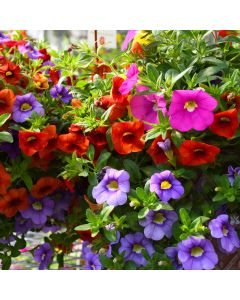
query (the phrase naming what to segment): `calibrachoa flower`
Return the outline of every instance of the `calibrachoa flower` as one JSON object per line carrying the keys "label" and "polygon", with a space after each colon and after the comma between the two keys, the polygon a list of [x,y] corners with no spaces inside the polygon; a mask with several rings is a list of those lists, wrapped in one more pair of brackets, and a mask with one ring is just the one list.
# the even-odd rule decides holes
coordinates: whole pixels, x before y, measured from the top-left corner
{"label": "calibrachoa flower", "polygon": [[32,79],[33,79],[36,88],[41,91],[41,90],[45,90],[49,88],[48,82],[48,78],[41,73],[38,73],[34,75]]}
{"label": "calibrachoa flower", "polygon": [[6,113],[12,113],[13,105],[15,100],[15,96],[12,90],[10,89],[4,89],[0,91],[0,115]]}
{"label": "calibrachoa flower", "polygon": [[127,33],[127,34],[121,47],[121,50],[124,51],[127,49],[128,45],[134,38],[137,32],[137,30],[129,30]]}
{"label": "calibrachoa flower", "polygon": [[27,42],[26,44],[18,46],[18,49],[21,54],[27,54],[27,56],[31,59],[38,59],[43,57],[43,54],[40,53],[39,50],[35,49],[30,43],[31,42]]}
{"label": "calibrachoa flower", "polygon": [[144,132],[144,125],[143,123],[139,121],[135,122],[129,122],[122,122],[114,123],[112,126],[112,140],[114,147],[115,150],[120,154],[128,154],[132,152],[140,152],[144,147],[144,142],[143,138]]}
{"label": "calibrachoa flower", "polygon": [[28,232],[28,231],[33,229],[34,227],[34,226],[33,222],[29,219],[25,219],[23,218],[19,215],[17,216],[16,216],[15,220],[14,229],[17,234],[24,234]]}
{"label": "calibrachoa flower", "polygon": [[220,243],[222,248],[226,251],[231,252],[235,250],[240,247],[240,241],[238,236],[237,233],[233,227],[229,222],[229,216],[225,214],[221,214],[223,215],[219,215],[216,219],[211,220],[209,224],[209,228],[211,232],[212,237],[219,239],[220,239]]}
{"label": "calibrachoa flower", "polygon": [[17,212],[21,210],[27,209],[29,205],[28,200],[28,193],[26,189],[24,188],[20,188],[18,189],[11,189],[1,198],[0,205],[0,213],[4,214],[6,217],[10,218],[16,215]]}
{"label": "calibrachoa flower", "polygon": [[201,90],[174,90],[171,102],[169,109],[170,123],[173,128],[183,132],[189,131],[190,129],[194,129],[200,131],[205,130],[208,126],[212,124],[214,120],[214,116],[213,111],[217,106],[217,100],[205,92]]}
{"label": "calibrachoa flower", "polygon": [[83,258],[85,261],[85,265],[84,269],[87,270],[101,270],[102,268],[101,262],[100,262],[99,258],[99,254],[97,253],[92,252],[92,250],[88,247],[89,243],[88,242],[84,242],[83,245],[82,254],[83,252]]}
{"label": "calibrachoa flower", "polygon": [[164,142],[161,136],[160,136],[153,140],[153,141],[147,150],[147,153],[151,156],[153,160],[156,165],[167,162],[168,160],[167,156],[166,155],[164,150],[159,145],[159,143]]}
{"label": "calibrachoa flower", "polygon": [[124,95],[128,94],[133,88],[136,83],[137,83],[139,71],[136,64],[134,63],[133,63],[128,70],[127,75],[127,79],[124,81],[119,89],[120,93]]}
{"label": "calibrachoa flower", "polygon": [[42,199],[36,199],[31,196],[29,198],[29,208],[21,211],[22,218],[31,219],[34,224],[39,225],[43,225],[47,222],[47,217],[52,215],[53,213],[54,202],[51,198],[46,197]]}
{"label": "calibrachoa flower", "polygon": [[165,247],[165,252],[168,257],[169,257],[172,262],[174,266],[177,270],[181,270],[183,269],[182,265],[179,260],[178,257],[178,248],[176,247],[167,247],[166,249]]}
{"label": "calibrachoa flower", "polygon": [[130,178],[128,172],[121,170],[120,171],[110,168],[108,168],[103,178],[98,185],[93,188],[92,194],[93,198],[95,198],[97,203],[101,204],[105,202],[106,202],[110,205],[116,206],[120,205],[124,205],[127,201],[127,194],[130,190],[130,184],[129,180]]}
{"label": "calibrachoa flower", "polygon": [[20,149],[24,152],[25,155],[30,156],[31,156],[37,152],[42,150],[47,146],[48,140],[48,134],[44,132],[36,132],[24,131],[20,130],[19,133],[19,145]]}
{"label": "calibrachoa flower", "polygon": [[20,67],[11,62],[6,62],[4,65],[0,66],[0,78],[2,78],[9,84],[15,84],[19,81],[20,77]]}
{"label": "calibrachoa flower", "polygon": [[16,96],[16,99],[13,106],[13,114],[12,114],[14,121],[19,122],[23,122],[27,119],[31,117],[31,116],[34,111],[38,113],[40,115],[44,115],[44,110],[42,104],[37,101],[35,97],[32,93],[29,93],[22,96]]}
{"label": "calibrachoa flower", "polygon": [[156,124],[159,123],[158,116],[158,111],[161,110],[164,114],[167,112],[166,107],[166,100],[165,100],[163,95],[158,96],[157,94],[148,94],[146,95],[136,95],[132,97],[130,101],[130,105],[131,111],[134,117],[144,122],[151,123],[149,124],[145,124],[144,125],[144,129],[147,130],[152,128],[152,124]]}
{"label": "calibrachoa flower", "polygon": [[126,95],[122,95],[121,91],[120,93],[120,88],[122,85],[124,81],[124,79],[122,77],[116,76],[112,78],[112,86],[111,95],[114,101],[117,103],[125,106],[128,105],[128,94]]}
{"label": "calibrachoa flower", "polygon": [[50,93],[51,97],[56,99],[60,99],[65,103],[69,103],[69,101],[71,101],[73,97],[72,95],[67,88],[61,85],[55,85],[50,91]]}
{"label": "calibrachoa flower", "polygon": [[34,251],[34,257],[35,261],[39,263],[39,270],[43,270],[48,268],[49,264],[52,262],[53,252],[53,251],[50,244],[49,243],[45,243],[41,245]]}
{"label": "calibrachoa flower", "polygon": [[240,176],[240,167],[232,168],[234,167],[230,166],[228,168],[228,172],[227,176],[229,181],[231,185],[232,186],[233,186],[236,176]]}
{"label": "calibrachoa flower", "polygon": [[237,130],[239,125],[238,118],[238,114],[237,109],[232,109],[222,112],[216,113],[214,116],[214,121],[210,127],[210,130],[214,133],[220,136],[222,136],[228,138],[232,138],[235,134]]}
{"label": "calibrachoa flower", "polygon": [[13,143],[5,142],[0,143],[0,151],[3,151],[7,153],[8,157],[15,159],[15,158],[21,154],[21,149],[20,151],[19,144],[18,131],[14,130],[9,130],[12,135],[13,139]]}
{"label": "calibrachoa flower", "polygon": [[137,233],[125,235],[121,240],[120,239],[121,245],[119,249],[119,253],[125,252],[124,257],[126,261],[131,261],[135,262],[137,266],[145,266],[147,265],[147,261],[141,253],[144,248],[151,257],[155,251],[153,246],[149,240],[145,238],[143,234],[139,232],[137,232]]}
{"label": "calibrachoa flower", "polygon": [[33,186],[31,192],[32,196],[37,199],[40,199],[51,194],[60,187],[61,183],[61,182],[59,179],[48,176],[46,177],[41,177]]}
{"label": "calibrachoa flower", "polygon": [[81,156],[85,154],[86,154],[89,145],[89,141],[87,137],[82,134],[78,134],[71,132],[67,134],[65,134],[59,135],[58,138],[57,144],[57,148],[67,153],[72,153],[76,151],[77,156]]}
{"label": "calibrachoa flower", "polygon": [[187,140],[185,140],[181,145],[179,151],[179,160],[181,164],[191,166],[196,166],[209,163],[214,162],[216,158],[216,155],[221,151],[218,147],[211,145],[195,141]]}
{"label": "calibrachoa flower", "polygon": [[192,236],[191,235],[188,239],[181,241],[178,245],[178,256],[179,260],[182,264],[184,269],[189,270],[200,270],[204,269],[206,270],[210,270],[214,268],[218,262],[218,257],[214,249],[212,244],[209,240]]}
{"label": "calibrachoa flower", "polygon": [[151,192],[155,192],[158,196],[163,202],[167,202],[171,199],[177,199],[181,198],[184,193],[184,188],[181,183],[181,182],[176,179],[171,171],[167,170],[164,171],[160,173],[155,173],[151,176],[150,181],[150,190]]}
{"label": "calibrachoa flower", "polygon": [[144,233],[145,237],[154,240],[158,241],[162,239],[165,236],[169,238],[171,238],[172,234],[172,228],[173,224],[179,219],[175,211],[160,210],[158,211],[149,211],[144,220],[139,220],[139,224],[144,227]]}

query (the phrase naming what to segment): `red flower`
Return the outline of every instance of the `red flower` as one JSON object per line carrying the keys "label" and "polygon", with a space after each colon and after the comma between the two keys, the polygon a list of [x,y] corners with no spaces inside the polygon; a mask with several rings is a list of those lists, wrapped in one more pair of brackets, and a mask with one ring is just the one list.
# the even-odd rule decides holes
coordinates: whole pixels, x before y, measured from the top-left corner
{"label": "red flower", "polygon": [[37,89],[42,90],[48,89],[49,87],[48,82],[48,78],[46,77],[41,73],[38,73],[33,76],[33,80]]}
{"label": "red flower", "polygon": [[13,103],[14,105],[15,100],[15,96],[12,90],[8,89],[4,89],[0,91],[0,115],[6,113],[12,113]]}
{"label": "red flower", "polygon": [[226,100],[224,101],[228,101],[227,102],[228,107],[231,107],[234,103],[235,105],[235,107],[239,113],[240,109],[240,95],[236,95],[235,93],[227,92],[225,92],[225,93],[221,95],[221,99]]}
{"label": "red flower", "polygon": [[1,162],[0,164],[0,195],[2,195],[6,194],[8,188],[11,184],[11,175],[7,172]]}
{"label": "red flower", "polygon": [[20,188],[18,189],[13,189],[9,190],[7,194],[3,196],[1,200],[0,201],[0,212],[6,216],[6,217],[10,218],[16,215],[17,212],[21,210],[25,210],[28,208],[29,204],[28,197],[28,193],[26,189],[24,188]]}
{"label": "red flower", "polygon": [[131,51],[133,54],[140,55],[138,56],[142,58],[144,57],[143,52],[142,46],[137,42],[133,42],[131,49]]}
{"label": "red flower", "polygon": [[49,72],[50,78],[55,85],[57,84],[60,78],[59,73],[58,71],[53,68],[51,68]]}
{"label": "red flower", "polygon": [[227,36],[237,36],[238,34],[236,31],[232,30],[219,30],[218,32],[219,36],[221,36],[223,38]]}
{"label": "red flower", "polygon": [[157,143],[160,142],[164,141],[163,140],[161,136],[160,136],[155,139],[154,140],[151,144],[147,151],[147,153],[151,156],[153,160],[156,165],[167,162],[168,160],[168,159],[163,150],[159,147]]}
{"label": "red flower", "polygon": [[233,109],[222,112],[216,113],[214,116],[214,121],[210,127],[210,130],[214,133],[220,136],[227,137],[225,138],[230,138],[234,136],[236,131],[237,130],[239,125],[238,118],[238,114],[237,109]]}
{"label": "red flower", "polygon": [[48,153],[44,153],[44,155],[41,155],[41,158],[39,154],[41,151],[36,153],[32,156],[31,165],[30,163],[30,168],[38,168],[43,170],[46,171],[48,170],[50,162],[55,158],[55,156],[53,152]]}
{"label": "red flower", "polygon": [[112,126],[112,140],[114,147],[114,148],[118,153],[123,154],[127,154],[133,152],[140,152],[144,147],[143,134],[144,136],[144,125],[142,122],[138,121],[136,122],[128,122],[114,123]]}
{"label": "red flower", "polygon": [[51,57],[47,52],[46,48],[41,48],[43,49],[39,49],[39,51],[43,56],[41,58],[44,62],[47,61],[48,61],[52,58]]}
{"label": "red flower", "polygon": [[58,149],[59,149],[67,153],[73,153],[75,150],[77,155],[78,156],[82,156],[85,154],[86,154],[89,144],[89,139],[88,141],[87,137],[82,134],[70,132],[71,133],[59,135],[58,138],[58,143],[57,145]]}
{"label": "red flower", "polygon": [[11,62],[6,62],[5,64],[0,67],[0,77],[2,77],[7,83],[11,84],[15,84],[19,81],[20,77],[20,67]]}
{"label": "red flower", "polygon": [[124,81],[125,80],[121,77],[120,77],[117,76],[112,78],[112,88],[111,93],[112,97],[116,104],[117,103],[121,105],[126,106],[129,104],[127,97],[128,99],[128,94],[126,95],[122,95],[119,90],[119,89]]}
{"label": "red flower", "polygon": [[215,161],[216,155],[220,152],[219,148],[212,145],[207,144],[199,142],[189,140],[185,140],[181,145],[179,151],[179,161],[182,165],[195,166],[210,163]]}
{"label": "red flower", "polygon": [[106,126],[103,126],[99,127],[90,132],[87,136],[91,144],[93,144],[95,148],[102,149],[108,144],[107,141],[106,137],[106,133],[108,129]]}
{"label": "red flower", "polygon": [[45,148],[39,152],[39,157],[42,158],[49,156],[49,154],[57,148],[57,144],[58,136],[56,132],[56,126],[54,125],[49,125],[41,132],[49,134],[48,135],[48,140],[47,144]]}
{"label": "red flower", "polygon": [[43,177],[38,180],[32,188],[31,192],[32,196],[38,199],[40,199],[51,194],[62,185],[61,181],[59,179],[48,176],[49,177]]}
{"label": "red flower", "polygon": [[37,152],[42,150],[47,146],[49,137],[48,133],[44,132],[39,132],[21,131],[20,129],[19,134],[19,146],[25,155],[30,156],[31,156]]}
{"label": "red flower", "polygon": [[81,100],[74,98],[71,100],[71,105],[74,107],[78,108],[82,106]]}

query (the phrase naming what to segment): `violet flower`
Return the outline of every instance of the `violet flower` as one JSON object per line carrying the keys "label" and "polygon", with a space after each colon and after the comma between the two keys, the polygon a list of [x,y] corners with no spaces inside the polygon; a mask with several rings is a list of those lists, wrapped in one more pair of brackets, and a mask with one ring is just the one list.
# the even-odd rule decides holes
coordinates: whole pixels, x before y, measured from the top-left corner
{"label": "violet flower", "polygon": [[135,262],[137,266],[145,266],[147,265],[147,261],[141,253],[144,248],[151,257],[155,251],[153,246],[149,240],[145,238],[143,234],[139,232],[137,232],[137,233],[125,235],[121,240],[120,239],[121,245],[119,249],[119,253],[125,252],[124,257],[126,261],[131,261]]}
{"label": "violet flower", "polygon": [[162,239],[165,235],[167,238],[171,238],[172,234],[172,227],[174,223],[178,220],[178,215],[173,211],[164,210],[160,210],[158,211],[149,211],[144,220],[139,220],[139,224],[144,227],[144,233],[145,237],[154,240],[158,241]]}
{"label": "violet flower", "polygon": [[6,152],[8,156],[9,157],[13,159],[14,159],[21,154],[21,149],[20,151],[19,144],[18,132],[19,131],[11,129],[10,132],[11,133],[13,138],[13,142],[12,143],[4,142],[0,143],[0,151]]}
{"label": "violet flower", "polygon": [[184,193],[184,188],[181,183],[181,182],[176,179],[171,171],[167,170],[164,171],[160,173],[155,173],[151,176],[150,181],[150,190],[151,192],[155,192],[158,196],[163,202],[168,202],[171,198],[174,199],[179,199]]}
{"label": "violet flower", "polygon": [[130,178],[128,172],[127,172],[123,170],[118,171],[118,170],[110,168],[108,168],[103,178],[98,185],[93,188],[92,193],[93,198],[97,200],[95,201],[100,204],[107,202],[107,204],[115,206],[122,205],[124,205],[127,201],[127,194],[130,190],[130,184],[129,180]]}
{"label": "violet flower", "polygon": [[61,85],[55,85],[50,91],[50,93],[51,97],[55,99],[59,99],[63,101],[65,103],[69,103],[69,101],[71,101],[73,97],[72,95],[67,88]]}
{"label": "violet flower", "polygon": [[97,253],[92,252],[92,251],[89,246],[89,243],[86,241],[85,241],[82,246],[82,255],[85,262],[85,266],[84,267],[85,270],[101,270],[102,268],[101,262],[100,262],[99,258],[99,254]]}
{"label": "violet flower", "polygon": [[236,176],[239,176],[240,174],[240,167],[233,168],[231,165],[228,168],[228,172],[227,176],[231,186],[235,185],[234,184],[234,183]]}
{"label": "violet flower", "polygon": [[24,55],[25,54],[27,54],[30,59],[38,59],[44,56],[44,55],[34,48],[30,43],[31,42],[28,42],[24,45],[22,45],[18,46],[18,49],[20,53]]}
{"label": "violet flower", "polygon": [[171,261],[174,267],[178,270],[182,270],[183,268],[181,263],[178,258],[178,248],[176,247],[168,247],[165,249],[165,253]]}
{"label": "violet flower", "polygon": [[211,220],[209,223],[209,228],[211,232],[212,237],[219,239],[220,239],[220,243],[222,248],[223,249],[227,252],[231,253],[240,247],[240,241],[238,236],[237,233],[234,228],[229,222],[229,216],[225,214],[221,214],[223,215],[219,215],[216,219]]}
{"label": "violet flower", "polygon": [[214,249],[212,244],[209,240],[196,237],[192,236],[191,235],[188,239],[181,241],[178,245],[178,258],[179,260],[182,264],[184,269],[189,270],[203,270],[201,269],[209,270],[213,269],[218,262],[218,257]]}
{"label": "violet flower", "polygon": [[45,243],[41,245],[34,251],[34,260],[39,263],[39,270],[43,270],[48,268],[49,264],[52,262],[53,252],[53,251],[49,243]]}
{"label": "violet flower", "polygon": [[44,115],[45,112],[41,103],[38,102],[35,97],[32,93],[30,93],[20,96],[16,96],[16,99],[13,106],[13,112],[12,116],[14,121],[21,123],[30,118],[33,112],[34,111],[38,113],[40,115]]}

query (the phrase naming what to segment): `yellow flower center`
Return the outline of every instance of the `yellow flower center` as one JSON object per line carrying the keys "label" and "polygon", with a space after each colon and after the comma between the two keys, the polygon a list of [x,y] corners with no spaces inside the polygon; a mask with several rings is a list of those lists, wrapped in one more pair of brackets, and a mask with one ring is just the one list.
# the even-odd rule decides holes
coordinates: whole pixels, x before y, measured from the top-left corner
{"label": "yellow flower center", "polygon": [[219,119],[221,120],[219,121],[226,123],[230,123],[230,119],[227,117],[223,117]]}
{"label": "yellow flower center", "polygon": [[30,110],[32,107],[31,105],[27,103],[23,103],[21,106],[21,110],[24,111]]}
{"label": "yellow flower center", "polygon": [[36,82],[36,85],[40,87],[41,86],[41,82],[37,81],[39,82]]}
{"label": "yellow flower center", "polygon": [[197,103],[195,101],[189,100],[191,101],[186,102],[184,106],[184,110],[185,109],[189,112],[193,112],[195,109],[196,108],[198,107]]}
{"label": "yellow flower center", "polygon": [[117,190],[118,188],[118,182],[115,180],[114,180],[110,182],[107,186],[110,190]]}
{"label": "yellow flower center", "polygon": [[142,248],[142,246],[138,244],[134,244],[133,247],[133,251],[137,253],[141,253],[144,248],[143,246]]}
{"label": "yellow flower center", "polygon": [[224,225],[222,231],[224,236],[227,236],[229,231]]}
{"label": "yellow flower center", "polygon": [[37,139],[36,138],[35,136],[30,136],[32,137],[28,137],[27,140],[29,142]]}
{"label": "yellow flower center", "polygon": [[172,187],[172,185],[169,181],[165,180],[163,181],[162,181],[160,185],[161,189],[165,189],[163,190],[168,189]]}
{"label": "yellow flower center", "polygon": [[43,206],[41,202],[37,201],[39,202],[32,203],[34,204],[32,205],[35,210],[42,210]]}
{"label": "yellow flower center", "polygon": [[163,224],[166,219],[162,213],[157,213],[154,217],[153,221],[155,222],[153,223],[162,224]]}
{"label": "yellow flower center", "polygon": [[10,71],[8,71],[4,74],[7,76],[12,76],[14,74]]}
{"label": "yellow flower center", "polygon": [[198,257],[202,255],[204,251],[201,247],[196,247],[192,248],[191,252],[191,256]]}

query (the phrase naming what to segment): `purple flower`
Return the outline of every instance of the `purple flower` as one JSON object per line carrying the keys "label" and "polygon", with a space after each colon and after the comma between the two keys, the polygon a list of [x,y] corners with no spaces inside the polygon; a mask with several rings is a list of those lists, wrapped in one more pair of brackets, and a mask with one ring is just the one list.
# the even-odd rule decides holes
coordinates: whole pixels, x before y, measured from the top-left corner
{"label": "purple flower", "polygon": [[51,198],[46,197],[42,199],[36,199],[31,196],[29,198],[30,206],[27,210],[21,211],[20,212],[23,218],[30,219],[31,219],[34,224],[39,225],[43,225],[47,222],[47,217],[52,215],[53,213],[54,202]]}
{"label": "purple flower", "polygon": [[56,85],[50,90],[50,94],[52,98],[57,99],[61,99],[64,103],[68,103],[73,98],[72,95],[67,88],[61,85]]}
{"label": "purple flower", "polygon": [[128,45],[134,38],[137,32],[137,30],[129,30],[127,33],[122,45],[121,50],[124,51],[127,49]]}
{"label": "purple flower", "polygon": [[6,152],[9,157],[14,159],[21,154],[21,151],[19,147],[18,131],[16,130],[10,130],[10,132],[12,135],[13,139],[13,143],[4,142],[0,143],[0,151],[2,151]]}
{"label": "purple flower", "polygon": [[44,55],[37,50],[28,42],[24,45],[22,45],[18,46],[18,49],[21,54],[27,54],[30,59],[38,59],[43,57]]}
{"label": "purple flower", "polygon": [[48,268],[49,265],[52,261],[53,251],[49,243],[45,243],[41,245],[34,251],[34,257],[35,261],[39,263],[39,270],[43,270]]}
{"label": "purple flower", "polygon": [[181,270],[183,269],[182,265],[179,260],[178,257],[178,248],[176,247],[167,247],[165,250],[166,255],[167,255],[172,262],[174,266],[177,270]]}
{"label": "purple flower", "polygon": [[[163,95],[158,96],[158,95],[153,93],[151,94],[143,95],[139,95],[133,96],[130,102],[130,105],[131,111],[134,117],[144,122],[144,121],[153,124],[157,124],[159,123],[158,116],[158,111],[161,110],[163,114],[167,114],[166,104],[166,100],[165,100]],[[151,129],[152,125],[148,124],[144,124],[144,129],[147,130]]]}
{"label": "purple flower", "polygon": [[141,253],[144,248],[151,257],[155,251],[151,243],[148,239],[146,239],[142,233],[138,232],[133,234],[128,234],[120,240],[121,244],[120,248],[119,249],[119,253],[121,253],[125,251],[124,257],[126,261],[131,261],[135,262],[137,266],[145,266],[147,265],[147,261]]}
{"label": "purple flower", "polygon": [[130,178],[128,172],[121,170],[120,171],[110,168],[108,168],[103,178],[99,184],[95,187],[93,188],[92,193],[93,198],[97,200],[95,201],[100,204],[107,202],[107,204],[115,206],[122,205],[124,205],[127,201],[127,194],[130,190],[130,184],[129,180]]}
{"label": "purple flower", "polygon": [[134,63],[133,63],[128,70],[127,75],[127,79],[124,81],[119,89],[120,93],[125,95],[129,93],[137,82],[138,78],[139,71],[136,64]]}
{"label": "purple flower", "polygon": [[164,171],[160,173],[157,173],[153,174],[150,179],[150,190],[151,192],[155,192],[158,196],[163,202],[168,202],[171,198],[174,199],[179,199],[184,193],[184,188],[181,183],[181,182],[176,179],[175,178],[171,171],[167,170]]}
{"label": "purple flower", "polygon": [[213,123],[214,119],[214,115],[213,110],[217,107],[218,101],[207,93],[201,90],[174,90],[171,102],[169,109],[170,123],[173,128],[178,130],[182,132],[186,132],[193,129],[200,131],[204,130]]}
{"label": "purple flower", "polygon": [[181,241],[178,245],[178,258],[179,260],[182,264],[184,269],[189,270],[200,270],[204,269],[209,270],[213,269],[218,262],[218,257],[214,249],[212,244],[209,240],[196,237],[192,236],[191,235],[188,239]]}
{"label": "purple flower", "polygon": [[240,167],[233,168],[231,165],[228,168],[228,174],[227,176],[231,186],[233,186],[235,179],[235,177],[240,175]]}
{"label": "purple flower", "polygon": [[82,246],[82,254],[83,258],[85,261],[85,265],[84,269],[87,270],[101,270],[102,268],[101,262],[100,262],[99,258],[99,254],[92,252],[92,251],[89,246],[89,243],[85,241]]}
{"label": "purple flower", "polygon": [[139,224],[144,227],[144,233],[145,237],[154,240],[158,241],[160,240],[165,236],[169,238],[171,238],[172,234],[172,228],[173,224],[179,219],[175,211],[160,210],[158,211],[149,211],[144,220],[139,221]]}
{"label": "purple flower", "polygon": [[170,139],[167,138],[167,139],[162,142],[158,142],[157,144],[159,147],[160,148],[165,152],[167,152],[171,150],[171,143]]}
{"label": "purple flower", "polygon": [[35,111],[40,115],[44,115],[45,112],[44,111],[42,104],[37,101],[35,97],[32,93],[29,93],[22,96],[16,96],[16,98],[15,102],[13,106],[13,120],[17,122],[23,122],[27,119],[30,118],[34,110]]}
{"label": "purple flower", "polygon": [[235,250],[240,247],[240,242],[237,233],[233,227],[229,222],[229,216],[225,214],[221,214],[223,215],[219,215],[216,219],[211,220],[209,224],[209,228],[211,232],[212,237],[219,239],[220,239],[221,248],[228,252],[231,252]]}
{"label": "purple flower", "polygon": [[20,216],[20,215],[15,218],[15,220],[14,229],[17,234],[24,234],[33,229],[34,227],[34,225],[31,219],[26,219]]}
{"label": "purple flower", "polygon": [[70,205],[71,198],[71,194],[68,192],[64,192],[61,190],[60,190],[50,197],[54,199],[54,207],[52,217],[60,221],[64,221],[66,213]]}
{"label": "purple flower", "polygon": [[0,33],[0,44],[6,42],[10,41],[10,38],[6,35],[1,32]]}
{"label": "purple flower", "polygon": [[[112,242],[110,242],[107,253],[106,254],[107,257],[112,257],[112,246],[119,243],[121,235],[120,237],[120,231],[117,231],[116,236],[116,241]],[[112,229],[113,230],[116,228]],[[109,228],[108,230],[110,230]]]}

